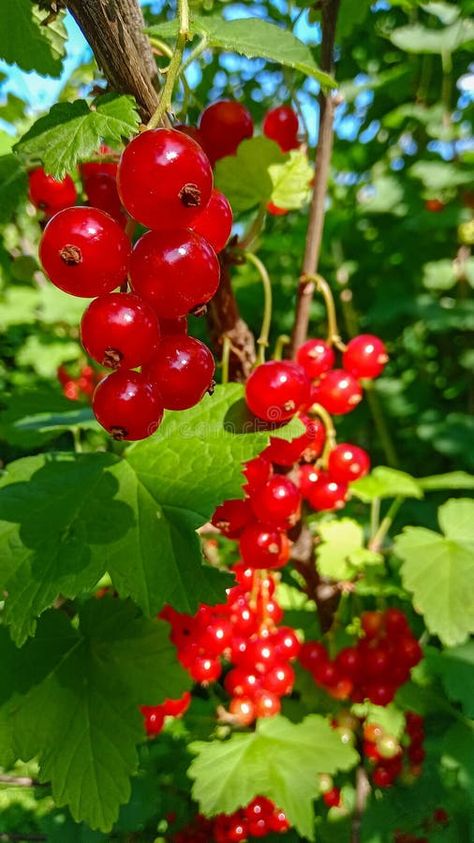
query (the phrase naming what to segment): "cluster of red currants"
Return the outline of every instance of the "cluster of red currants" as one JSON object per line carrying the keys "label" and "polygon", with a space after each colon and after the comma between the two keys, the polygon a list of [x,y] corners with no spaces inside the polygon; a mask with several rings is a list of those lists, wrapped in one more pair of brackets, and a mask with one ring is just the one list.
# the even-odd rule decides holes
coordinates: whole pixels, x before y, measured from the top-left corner
{"label": "cluster of red currants", "polygon": [[67,370],[64,365],[60,365],[57,369],[57,377],[62,389],[64,396],[70,400],[78,400],[82,398],[91,399],[98,381],[97,374],[91,366],[87,365],[81,366],[79,374],[77,377],[72,376]]}
{"label": "cluster of red currants", "polygon": [[191,696],[189,692],[185,692],[179,699],[166,699],[162,704],[154,706],[142,706],[141,711],[144,717],[145,729],[148,736],[156,736],[161,732],[164,726],[166,717],[182,717],[188,708],[191,702]]}
{"label": "cluster of red currants", "polygon": [[392,608],[385,611],[364,612],[361,617],[362,629],[365,635],[358,640],[355,646],[342,649],[332,660],[323,643],[314,641],[306,642],[301,649],[300,661],[304,668],[310,671],[316,683],[324,687],[329,694],[337,699],[352,699],[355,703],[368,699],[376,705],[384,706],[392,701],[398,688],[409,679],[411,669],[422,659],[422,650],[416,638],[412,635],[404,613],[398,609]]}
{"label": "cluster of red currants", "polygon": [[217,843],[244,843],[249,837],[256,838],[262,838],[272,833],[285,833],[290,827],[284,812],[276,807],[272,801],[263,796],[257,796],[245,807],[229,815],[222,814],[210,819],[200,815],[190,824],[173,837],[173,843],[208,843],[213,840]]}
{"label": "cluster of red currants", "polygon": [[438,807],[429,818],[421,823],[421,837],[418,833],[405,832],[398,830],[394,831],[393,843],[429,843],[429,839],[425,833],[431,831],[438,832],[449,824],[449,816],[447,812],[443,807]]}
{"label": "cluster of red currants", "polygon": [[425,756],[423,745],[424,735],[423,718],[412,711],[405,714],[407,740],[406,745],[401,745],[392,735],[388,734],[377,724],[369,723],[364,724],[363,754],[370,761],[372,781],[375,786],[381,788],[389,788],[402,773],[404,768],[404,757],[408,761],[409,771],[412,776],[418,776],[421,772],[421,766]]}
{"label": "cluster of red currants", "polygon": [[232,668],[226,673],[223,684],[231,698],[228,708],[230,721],[240,726],[248,726],[258,717],[272,716],[280,711],[280,698],[292,691],[295,677],[290,662],[295,660],[300,650],[300,641],[292,628],[278,626],[284,614],[275,597],[275,582],[272,575],[253,570],[240,562],[232,567],[238,583],[229,591],[226,603],[214,607],[203,605],[194,616],[179,613],[167,606],[160,615],[171,624],[170,638],[177,648],[179,659],[196,682],[205,683],[216,681],[221,677],[224,666],[222,659]]}
{"label": "cluster of red currants", "polygon": [[[181,410],[194,406],[213,385],[215,366],[212,354],[202,342],[187,335],[187,314],[201,310],[216,292],[221,275],[217,254],[226,244],[232,227],[232,212],[224,195],[214,189],[211,165],[201,146],[181,132],[169,128],[142,132],[127,145],[118,164],[108,161],[89,162],[80,166],[86,196],[100,207],[77,206],[62,208],[47,223],[40,245],[40,258],[45,271],[56,286],[74,296],[95,297],[82,316],[81,335],[84,348],[94,361],[114,371],[100,382],[93,396],[93,409],[98,420],[115,439],[143,439],[158,429],[164,409]],[[52,213],[60,204],[55,186],[49,196],[50,177],[46,177],[41,199],[35,170],[30,179],[30,195],[38,206]],[[136,221],[150,229],[133,246],[122,226],[126,218],[122,208]],[[68,176],[62,184],[72,202],[76,197],[73,182]],[[128,278],[133,292],[126,292]]]}

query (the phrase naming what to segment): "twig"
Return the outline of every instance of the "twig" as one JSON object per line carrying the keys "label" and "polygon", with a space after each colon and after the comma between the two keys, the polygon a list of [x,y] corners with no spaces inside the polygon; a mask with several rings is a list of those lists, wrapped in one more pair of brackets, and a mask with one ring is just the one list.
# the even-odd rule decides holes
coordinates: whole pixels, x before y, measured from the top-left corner
{"label": "twig", "polygon": [[231,342],[229,366],[229,380],[245,381],[255,364],[255,341],[252,333],[247,325],[240,316],[238,305],[232,287],[229,269],[230,265],[230,256],[226,250],[221,257],[221,276],[219,288],[208,306],[207,317],[210,336],[216,355],[221,357],[222,353],[223,338],[227,336]]}
{"label": "twig", "polygon": [[4,774],[0,774],[0,784],[3,784],[20,787],[31,787],[46,786],[45,784],[38,781],[30,777],[24,776],[16,776]]}
{"label": "twig", "polygon": [[265,266],[259,258],[251,252],[245,252],[246,259],[254,265],[258,272],[263,285],[264,295],[264,312],[260,334],[257,340],[258,350],[258,362],[262,364],[265,360],[265,351],[268,346],[272,312],[272,288],[269,276]]}
{"label": "twig", "polygon": [[356,771],[356,783],[355,808],[352,820],[350,843],[360,843],[361,837],[361,832],[362,820],[370,790],[370,784],[365,770],[363,766],[359,766]]}
{"label": "twig", "polygon": [[400,496],[394,499],[380,525],[371,538],[369,544],[369,549],[375,552],[379,552],[387,533],[391,526],[399,510],[405,499]]}
{"label": "twig", "polygon": [[179,28],[175,48],[166,73],[165,82],[161,91],[158,104],[147,125],[148,130],[158,127],[162,123],[163,119],[171,107],[174,88],[181,68],[184,51],[189,35],[189,10],[187,0],[178,0],[178,10]]}
{"label": "twig", "polygon": [[[292,349],[294,357],[298,348],[305,340],[307,336],[311,303],[315,285],[307,276],[315,273],[318,267],[324,222],[325,203],[333,141],[333,123],[336,100],[333,94],[326,94],[322,89],[319,96],[319,131],[316,154],[315,176],[301,277],[297,293],[295,321],[292,337]],[[332,74],[334,64],[333,57],[336,26],[340,0],[326,0],[321,3],[322,13],[321,69]]]}

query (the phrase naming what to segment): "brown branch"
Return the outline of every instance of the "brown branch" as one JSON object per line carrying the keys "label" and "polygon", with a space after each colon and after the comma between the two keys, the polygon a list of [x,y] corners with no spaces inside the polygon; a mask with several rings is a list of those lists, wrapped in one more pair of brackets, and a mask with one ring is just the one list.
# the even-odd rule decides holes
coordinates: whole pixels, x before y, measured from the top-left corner
{"label": "brown branch", "polygon": [[[307,275],[315,274],[318,268],[324,223],[325,203],[333,143],[333,130],[334,112],[337,100],[333,94],[326,94],[322,89],[319,96],[319,130],[316,152],[315,175],[301,276],[297,294],[295,321],[292,336],[292,351],[294,357],[299,346],[305,341],[307,336],[311,304],[314,291],[314,281],[306,279]],[[334,67],[333,57],[336,26],[340,0],[322,0],[322,22],[321,69],[332,74]]]}
{"label": "brown branch", "polygon": [[229,372],[230,380],[243,381],[248,377],[254,365],[256,358],[254,336],[240,315],[236,299],[232,287],[230,273],[230,265],[224,256],[221,260],[221,276],[220,285],[214,297],[208,305],[207,316],[210,338],[216,353],[221,356],[224,335],[228,337],[231,344],[229,366]]}
{"label": "brown branch", "polygon": [[356,771],[356,783],[355,808],[352,820],[350,843],[360,843],[361,835],[362,820],[370,790],[370,785],[367,774],[362,764]]}

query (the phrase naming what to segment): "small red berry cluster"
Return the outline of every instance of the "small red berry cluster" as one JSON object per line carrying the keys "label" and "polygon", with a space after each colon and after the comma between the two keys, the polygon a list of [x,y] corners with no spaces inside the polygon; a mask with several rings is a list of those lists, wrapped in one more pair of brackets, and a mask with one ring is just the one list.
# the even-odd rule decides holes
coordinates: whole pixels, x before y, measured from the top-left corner
{"label": "small red berry cluster", "polygon": [[72,376],[67,370],[64,365],[60,365],[57,369],[57,377],[62,389],[64,396],[71,400],[78,400],[82,398],[91,399],[98,381],[97,373],[91,366],[87,365],[81,366],[79,374],[77,377]]}
{"label": "small red berry cluster", "polygon": [[275,583],[273,575],[257,572],[240,562],[232,567],[238,583],[230,589],[226,603],[214,607],[203,605],[194,616],[179,613],[170,607],[165,607],[160,616],[171,624],[170,638],[177,648],[179,660],[197,683],[215,682],[221,677],[225,664],[231,666],[224,678],[224,686],[231,698],[228,708],[228,720],[240,726],[247,726],[257,718],[275,715],[280,711],[280,698],[292,691],[295,675],[290,663],[299,655],[300,643],[294,629],[278,626],[283,617],[283,612],[275,598]]}
{"label": "small red berry cluster", "polygon": [[299,658],[303,667],[310,671],[316,683],[324,687],[329,694],[337,699],[352,699],[355,703],[368,699],[378,706],[384,706],[392,701],[398,688],[409,679],[411,669],[422,659],[422,651],[418,642],[411,632],[403,612],[394,608],[383,611],[364,612],[361,617],[362,629],[365,635],[352,647],[343,648],[332,660],[323,642],[307,641],[302,647]]}
{"label": "small red berry cluster", "polygon": [[418,834],[409,832],[403,832],[400,830],[395,830],[393,838],[393,843],[429,843],[429,838],[425,836],[424,831],[439,831],[441,827],[446,827],[449,823],[449,816],[447,812],[444,808],[440,807],[435,809],[431,817],[421,823],[421,832],[423,836],[419,836]]}
{"label": "small red berry cluster", "polygon": [[421,773],[421,768],[425,755],[423,747],[424,733],[423,718],[412,711],[405,714],[407,739],[402,745],[391,735],[386,733],[378,724],[366,723],[363,730],[364,737],[362,750],[364,755],[370,762],[373,785],[380,788],[389,788],[402,773],[404,768],[404,757],[407,761],[409,774],[418,777]]}
{"label": "small red berry cluster", "polygon": [[284,812],[276,807],[271,800],[263,796],[257,796],[245,807],[229,815],[222,814],[208,819],[199,814],[192,823],[172,837],[174,843],[208,843],[213,840],[217,843],[243,843],[251,837],[262,838],[272,833],[284,833],[291,827]]}
{"label": "small red berry cluster", "polygon": [[191,696],[189,692],[185,692],[179,699],[167,699],[161,704],[154,706],[142,706],[140,709],[144,717],[145,730],[148,736],[156,736],[161,732],[164,726],[166,717],[182,717],[188,708],[191,702]]}
{"label": "small red berry cluster", "polygon": [[[81,319],[81,337],[84,348],[94,361],[114,371],[100,382],[94,394],[93,407],[97,419],[115,439],[139,440],[153,433],[160,424],[164,409],[181,410],[194,406],[213,385],[215,366],[212,354],[202,342],[187,335],[187,314],[202,310],[217,290],[221,273],[217,254],[226,244],[232,227],[232,212],[224,195],[214,189],[211,165],[201,146],[181,132],[169,128],[143,131],[128,144],[119,161],[94,161],[80,165],[85,194],[94,207],[80,206],[66,207],[61,203],[76,201],[76,191],[70,177],[57,183],[39,169],[30,175],[30,195],[37,206],[55,214],[47,224],[39,247],[43,269],[55,285],[72,296],[95,297]],[[150,229],[133,245],[123,228],[128,216]],[[133,292],[126,292],[128,278]]]}

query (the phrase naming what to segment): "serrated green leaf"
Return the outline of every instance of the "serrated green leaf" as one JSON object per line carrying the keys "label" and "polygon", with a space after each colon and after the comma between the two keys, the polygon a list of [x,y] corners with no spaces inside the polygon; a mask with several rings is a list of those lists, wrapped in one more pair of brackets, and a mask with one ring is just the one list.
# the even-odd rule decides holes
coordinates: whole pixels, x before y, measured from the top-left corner
{"label": "serrated green leaf", "polygon": [[290,209],[299,209],[308,202],[311,194],[310,185],[311,180],[314,176],[314,171],[308,160],[306,152],[302,150],[291,150],[287,161],[280,164],[270,164],[268,170],[273,186],[272,193],[270,199],[273,204],[280,208]]}
{"label": "serrated green leaf", "polygon": [[466,489],[474,489],[474,475],[461,471],[450,472],[450,473],[419,478],[417,480],[422,489],[428,491]]}
{"label": "serrated green leaf", "polygon": [[17,64],[22,70],[29,71],[34,70],[43,75],[59,77],[62,71],[62,62],[65,52],[66,31],[60,15],[46,27],[41,25],[48,12],[41,12],[28,0],[2,0],[2,13],[0,21],[0,57],[10,64]]}
{"label": "serrated green leaf", "polygon": [[187,771],[194,781],[193,794],[204,814],[230,813],[245,805],[257,794],[266,795],[285,811],[291,824],[305,837],[314,840],[314,820],[312,802],[316,795],[317,774],[321,772],[333,773],[353,767],[359,757],[353,748],[342,744],[338,736],[322,716],[310,715],[297,725],[280,716],[257,721],[255,732],[243,735],[234,734],[229,740],[195,744],[190,747],[198,754]]}
{"label": "serrated green leaf", "polygon": [[20,161],[12,154],[8,154],[0,156],[0,222],[5,222],[10,221],[21,200],[26,200],[28,187],[28,182],[26,172]]}
{"label": "serrated green leaf", "polygon": [[68,805],[76,821],[86,821],[91,827],[108,831],[117,817],[119,808],[130,797],[130,777],[139,764],[135,745],[144,738],[143,722],[138,709],[138,704],[160,704],[166,697],[177,698],[189,687],[190,679],[177,661],[175,647],[170,643],[167,623],[143,619],[132,604],[106,599],[89,601],[81,610],[79,629],[73,629],[65,616],[57,612],[48,613],[40,622],[37,637],[18,652],[3,631],[0,637],[1,663],[13,664],[14,672],[6,684],[13,684],[11,702],[6,707],[10,727],[14,728],[14,742],[18,755],[26,760],[38,756],[40,765],[39,780],[51,782],[53,798],[58,806]]}
{"label": "serrated green leaf", "polygon": [[407,473],[398,470],[383,466],[377,466],[370,474],[350,484],[351,493],[356,497],[364,501],[371,501],[377,498],[406,497],[418,498],[423,498],[423,492],[417,480]]}
{"label": "serrated green leaf", "polygon": [[270,172],[270,166],[284,163],[290,158],[283,153],[275,142],[262,136],[243,141],[239,146],[236,155],[223,158],[217,162],[215,173],[216,186],[224,192],[236,212],[248,210],[262,204],[266,204],[272,198],[273,184]]}
{"label": "serrated green leaf", "polygon": [[63,178],[66,173],[72,172],[79,161],[84,160],[94,154],[103,142],[114,145],[136,134],[140,120],[133,97],[124,95],[106,94],[95,100],[92,109],[84,99],[70,103],[58,103],[53,106],[48,114],[40,118],[13,148],[24,159],[30,162],[42,162],[44,168],[56,178]]}
{"label": "serrated green leaf", "polygon": [[460,19],[448,26],[438,29],[429,28],[418,23],[401,27],[392,31],[389,37],[393,44],[400,49],[410,53],[417,53],[440,54],[453,52],[474,39],[474,22],[468,19]]}
{"label": "serrated green leaf", "polygon": [[[260,18],[249,18],[226,20],[220,16],[215,15],[206,17],[192,17],[190,24],[190,33],[206,38],[207,45],[221,50],[235,52],[250,58],[262,58],[299,71],[318,80],[324,87],[334,87],[335,83],[330,75],[320,70],[314,61],[310,48],[290,32]],[[176,22],[151,26],[147,31],[150,35],[165,38],[174,37],[177,31]]]}
{"label": "serrated green leaf", "polygon": [[321,575],[335,580],[350,580],[356,577],[360,568],[368,564],[376,564],[384,558],[379,554],[364,548],[364,535],[362,527],[355,521],[349,518],[343,518],[318,523],[317,530],[323,543],[317,546],[317,567]]}
{"label": "serrated green leaf", "polygon": [[440,526],[445,536],[424,528],[408,527],[395,540],[394,548],[396,555],[402,559],[401,576],[405,588],[413,594],[415,608],[424,615],[425,623],[432,634],[438,635],[446,645],[453,646],[463,643],[470,632],[474,632],[474,501],[467,499],[452,500],[440,507],[438,514]]}
{"label": "serrated green leaf", "polygon": [[[4,616],[19,644],[34,631],[35,620],[54,600],[59,593],[68,598],[92,589],[107,570],[121,596],[132,596],[147,614],[154,615],[167,602],[182,611],[195,611],[200,602],[216,603],[223,599],[230,577],[203,563],[197,529],[209,520],[215,507],[225,499],[243,496],[241,463],[259,453],[269,441],[269,431],[248,417],[239,384],[219,388],[190,411],[168,414],[159,432],[148,440],[130,447],[122,459],[109,454],[47,454],[11,462],[0,483],[0,587],[8,593]],[[296,420],[270,434],[292,438],[301,431],[302,423]]]}
{"label": "serrated green leaf", "polygon": [[441,680],[447,694],[450,699],[462,704],[466,716],[474,718],[474,642],[469,640],[466,644],[441,651],[434,650],[428,651],[427,656],[428,665]]}

